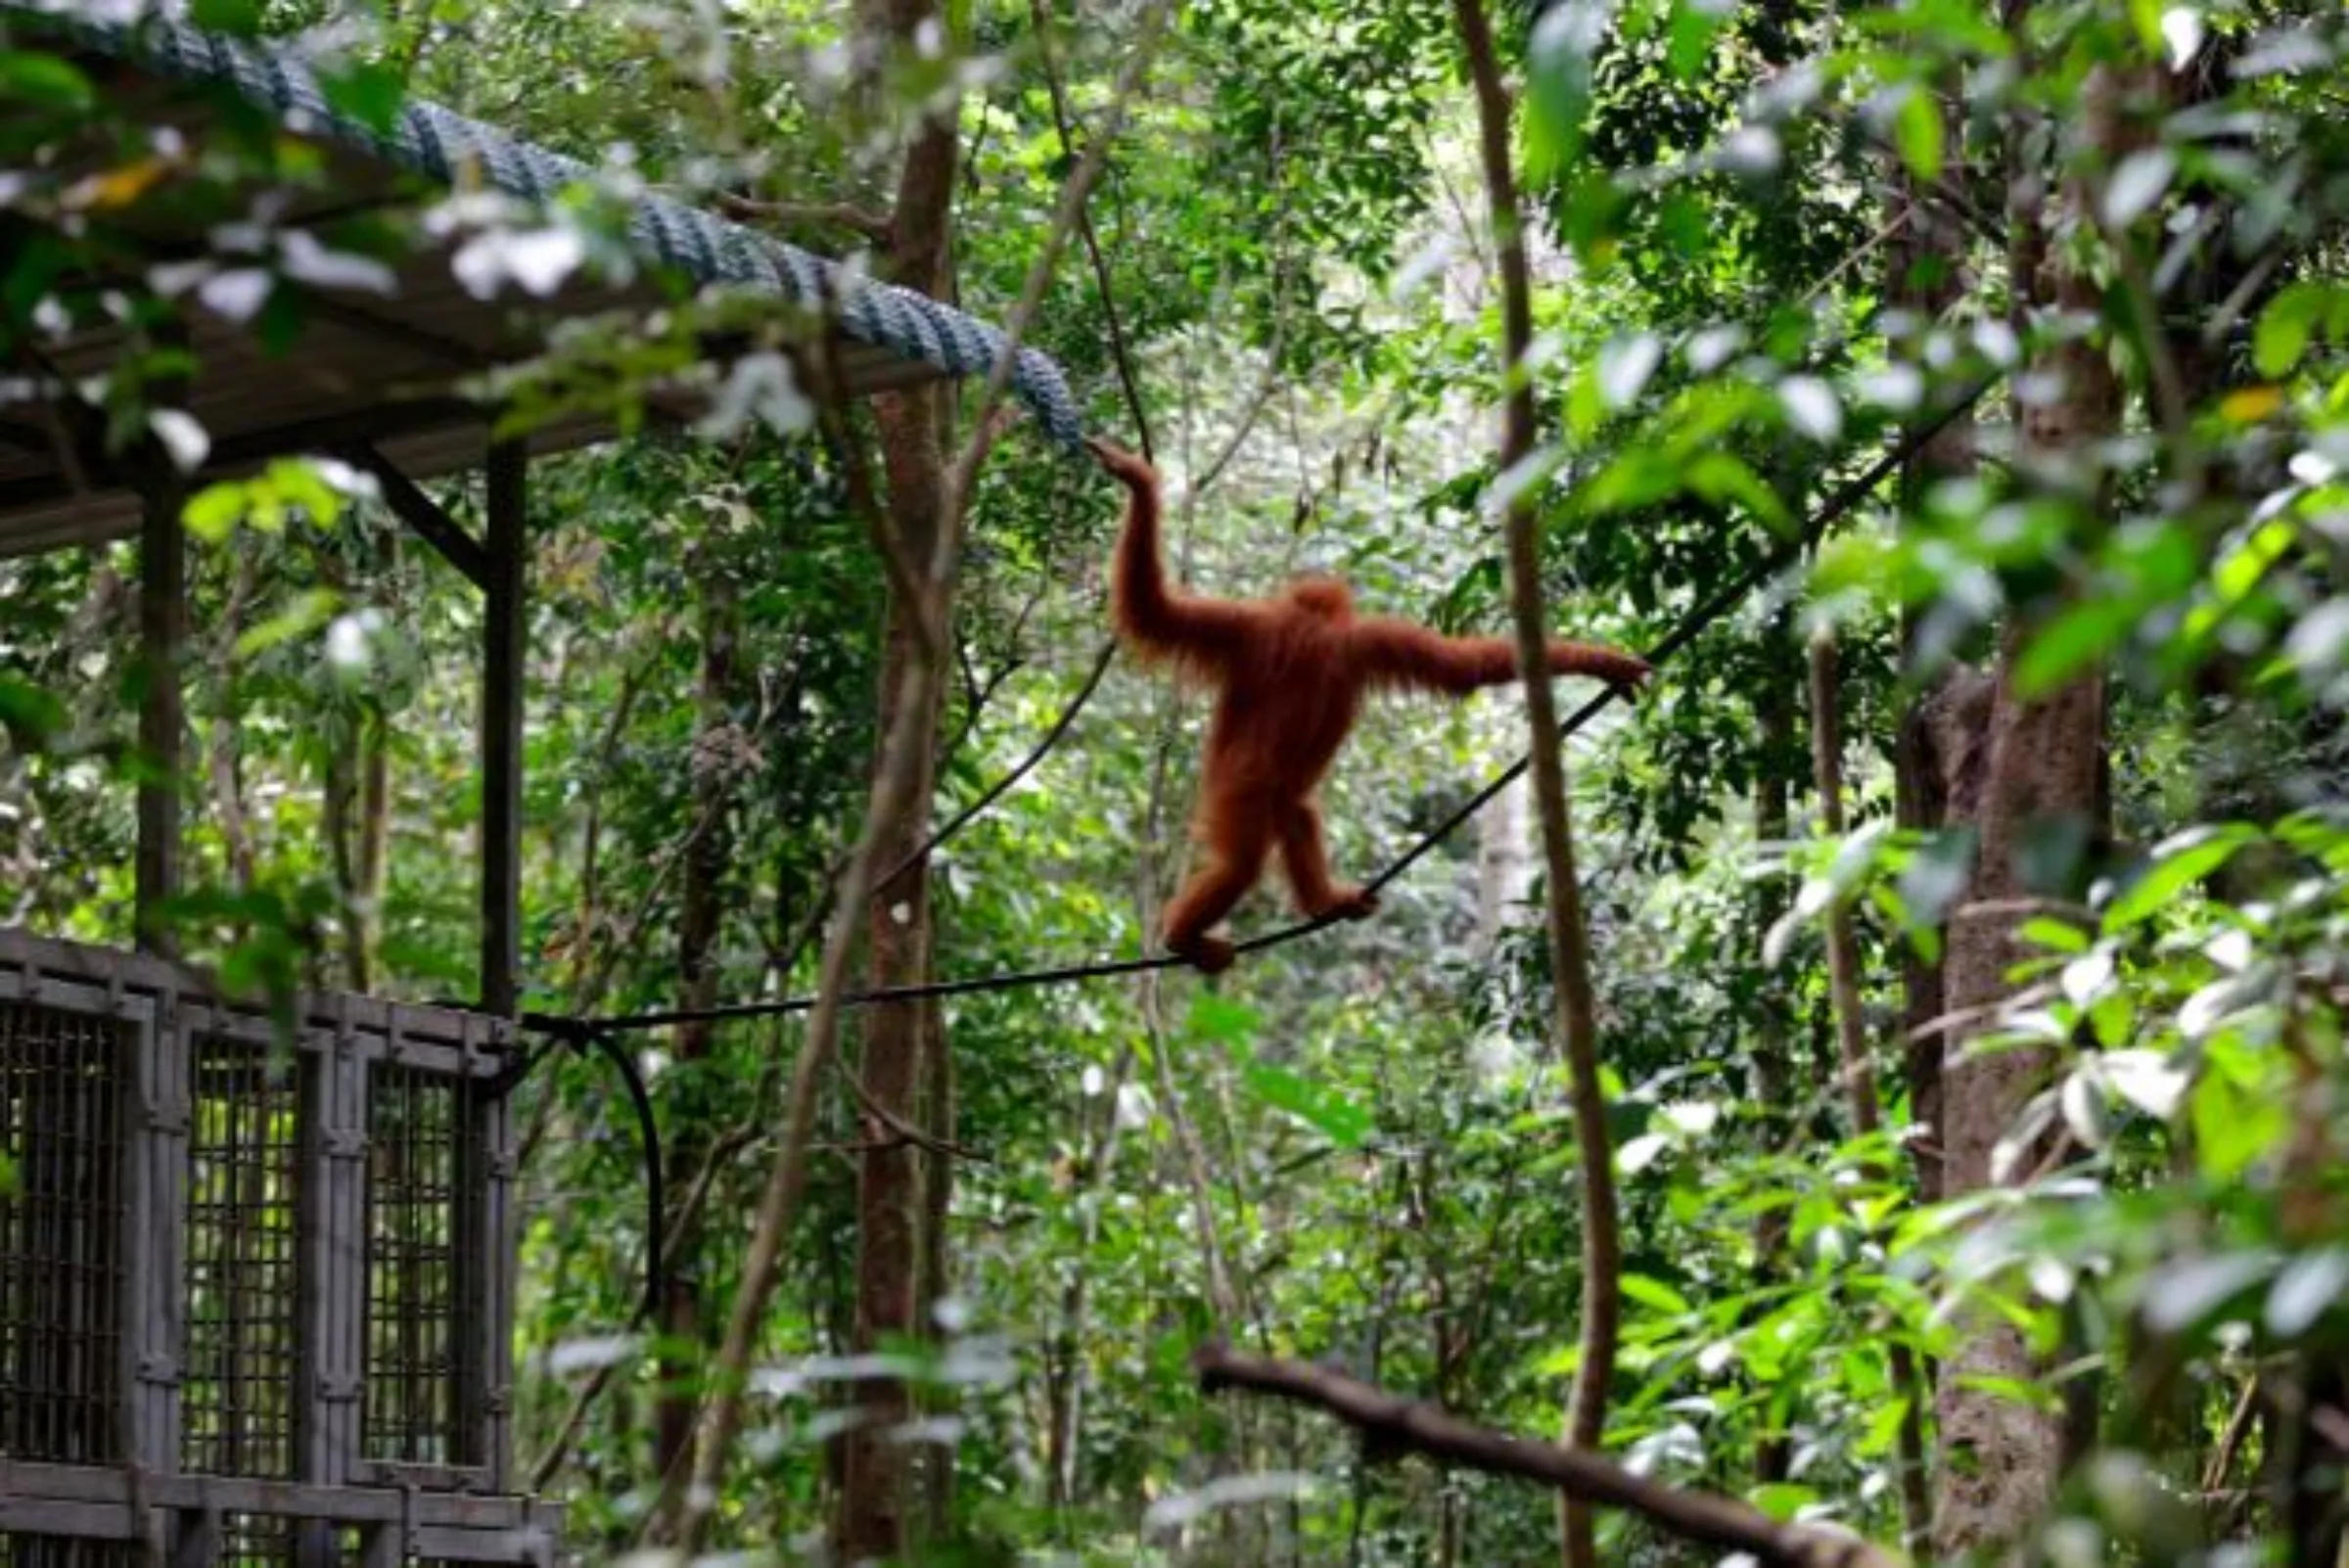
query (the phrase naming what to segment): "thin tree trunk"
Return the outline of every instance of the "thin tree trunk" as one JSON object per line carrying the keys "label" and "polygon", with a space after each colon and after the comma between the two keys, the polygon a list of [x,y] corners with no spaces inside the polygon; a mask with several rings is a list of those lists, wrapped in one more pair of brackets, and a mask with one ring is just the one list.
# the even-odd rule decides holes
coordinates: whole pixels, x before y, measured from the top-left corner
{"label": "thin tree trunk", "polygon": [[353,989],[363,993],[371,991],[382,942],[392,813],[390,720],[379,700],[368,703],[360,729],[356,880],[351,892],[355,931],[351,953],[350,976]]}
{"label": "thin tree trunk", "polygon": [[[933,1025],[930,1002],[875,1008],[864,1015],[858,1072],[871,1120],[858,1169],[853,1351],[863,1356],[919,1331],[917,1300],[925,1264],[923,1214],[951,1176],[941,1169],[925,1181],[917,1150],[891,1129],[921,1124],[926,1046],[947,1049],[943,1023]],[[890,602],[882,691],[882,734],[908,723],[913,745],[903,758],[917,809],[887,825],[878,842],[879,865],[905,867],[873,888],[864,912],[870,980],[877,987],[920,984],[931,973],[930,862],[920,851],[935,780],[944,682],[912,678],[925,660],[944,653],[922,648],[924,618],[937,636],[952,635],[944,616],[899,592]],[[914,1503],[906,1446],[897,1431],[912,1414],[909,1391],[900,1378],[862,1379],[849,1391],[856,1420],[843,1439],[843,1481],[835,1524],[836,1549],[848,1561],[896,1558],[905,1552]],[[939,555],[947,505],[944,394],[929,388],[881,395],[874,402],[890,525],[905,560],[926,564]],[[890,280],[935,297],[945,297],[948,227],[960,148],[954,113],[932,112],[915,128],[901,165],[890,226]],[[918,34],[946,21],[932,0],[874,0],[859,8],[858,29],[875,55],[911,49]],[[944,1166],[944,1143],[929,1158]],[[943,1272],[943,1254],[928,1265]]]}
{"label": "thin tree trunk", "polygon": [[[1764,853],[1777,853],[1792,836],[1787,769],[1795,745],[1795,677],[1791,613],[1783,609],[1772,617],[1765,638],[1762,687],[1756,698],[1762,755],[1754,785],[1755,837]],[[1790,1108],[1796,1105],[1788,998],[1776,973],[1762,973],[1753,1044],[1755,1100],[1761,1112],[1759,1134],[1765,1149],[1773,1154],[1786,1146],[1793,1130],[1788,1124]],[[1776,1282],[1784,1272],[1789,1218],[1785,1208],[1768,1207],[1754,1222],[1755,1268],[1764,1289]],[[1758,1484],[1786,1480],[1792,1455],[1789,1433],[1764,1425],[1756,1440],[1755,1474]],[[1756,888],[1755,932],[1770,932],[1791,904],[1786,875],[1764,878]]]}
{"label": "thin tree trunk", "polygon": [[[1987,1021],[2007,993],[2007,971],[2025,954],[2014,934],[2024,902],[2051,891],[2025,880],[2021,855],[2036,837],[2070,832],[2085,843],[2101,802],[2105,703],[2102,669],[2079,670],[2060,688],[2027,701],[2015,691],[2014,670],[2033,634],[2065,606],[2061,595],[2015,607],[2003,633],[1973,883],[1949,927],[1946,1004],[1953,1013]],[[1941,1448],[1935,1544],[1944,1556],[2004,1546],[2020,1540],[2049,1504],[2061,1468],[2063,1430],[2057,1414],[2006,1395],[1997,1385],[2031,1386],[2044,1375],[2017,1326],[1988,1314],[1969,1317],[1943,1367],[1936,1405]],[[1962,1032],[1942,1076],[1947,1126],[1945,1196],[1980,1192],[2024,1173],[1994,1170],[1994,1154],[2053,1064],[2046,1049],[2003,1048],[1966,1057],[1964,1046],[1990,1027],[1978,1022]],[[2061,392],[2022,409],[2018,469],[2028,482],[2067,484],[2096,462],[2094,446],[2117,427],[2121,392],[2101,342],[2058,344],[2032,368]],[[2045,242],[2050,215],[2018,152],[2008,171],[2020,195],[2010,202],[2011,272],[2020,300],[2094,314],[2099,291]],[[2092,76],[2087,93],[2091,123],[2109,111],[2110,81]],[[2067,201],[2086,223],[2087,200],[2075,189]]]}
{"label": "thin tree trunk", "polygon": [[[1854,1129],[1863,1138],[1877,1135],[1884,1128],[1874,1069],[1868,1053],[1855,925],[1849,903],[1839,900],[1827,911],[1826,940],[1831,1002],[1841,1072]],[[1896,1337],[1887,1348],[1889,1381],[1905,1407],[1896,1437],[1897,1477],[1903,1514],[1903,1548],[1914,1557],[1923,1551],[1931,1521],[1930,1478],[1924,1421],[1927,1391],[1911,1347]],[[1823,832],[1838,840],[1847,831],[1843,800],[1841,702],[1835,644],[1831,634],[1822,631],[1812,643],[1809,669],[1815,784]],[[1879,1167],[1873,1175],[1888,1180],[1890,1172]]]}
{"label": "thin tree trunk", "polygon": [[[1915,324],[1905,355],[1921,370],[1927,363],[1924,341],[1963,294],[1966,264],[1964,230],[1932,187],[1901,165],[1890,178],[1890,193],[1901,227],[1887,247],[1886,300]],[[1944,1137],[1941,1100],[1942,1037],[1922,1031],[1946,1011],[1942,963],[1910,947],[1904,953],[1903,1049],[1912,1119],[1926,1130],[1914,1148],[1921,1200],[1934,1202],[1940,1194],[1940,1153]],[[1935,833],[1949,823],[1952,762],[1948,746],[1939,744],[1932,715],[1954,702],[1963,707],[1970,694],[1953,691],[1953,683],[1981,679],[1975,671],[1958,668],[1936,677],[1916,698],[1901,720],[1894,751],[1896,826],[1916,833]],[[1904,464],[1899,479],[1899,515],[1914,518],[1935,486],[1972,471],[1974,421],[1969,413],[1945,426]],[[1958,81],[1944,78],[1928,81],[1943,124],[1942,143],[1954,152],[1963,147],[1963,128],[1958,108]],[[1905,614],[1902,624],[1903,660],[1912,668],[1917,653],[1917,621]],[[1953,157],[1943,182],[1961,185],[1966,175],[1962,160]],[[1964,737],[1963,728],[1938,739]]]}
{"label": "thin tree trunk", "polygon": [[1522,775],[1500,791],[1474,819],[1478,840],[1478,953],[1489,953],[1508,922],[1510,910],[1525,899],[1533,880],[1527,817],[1528,785]]}
{"label": "thin tree trunk", "polygon": [[[701,572],[701,653],[693,757],[693,840],[685,850],[678,937],[679,1006],[687,1010],[709,1008],[718,999],[717,950],[728,899],[729,818],[736,778],[731,712],[737,681],[739,616],[735,593],[723,563],[704,561]],[[679,1213],[706,1157],[707,1118],[685,1117],[668,1150],[667,1187],[673,1207],[662,1222],[670,1232],[664,1294],[656,1309],[662,1344],[656,1366],[658,1384],[654,1409],[655,1455],[659,1473],[689,1464],[697,1408],[695,1376],[702,1362],[705,1325],[697,1280],[702,1227]],[[716,1031],[708,1021],[680,1025],[672,1044],[677,1062],[687,1066],[708,1060]]]}
{"label": "thin tree trunk", "polygon": [[[948,1224],[952,1208],[954,1166],[947,1149],[959,1125],[955,1065],[947,1044],[943,1015],[933,1006],[925,1018],[923,1047],[922,1127],[938,1145],[921,1156],[920,1270],[916,1296],[917,1319],[926,1338],[941,1339],[947,1329],[939,1313],[953,1291],[952,1249]],[[941,1445],[926,1445],[921,1452],[926,1540],[944,1541],[951,1527],[955,1476],[949,1452]]]}
{"label": "thin tree trunk", "polygon": [[238,704],[240,665],[237,648],[255,584],[255,567],[252,541],[246,539],[237,553],[231,572],[231,586],[222,615],[215,668],[216,703],[210,725],[208,769],[231,886],[241,893],[252,891],[255,874],[255,856],[248,809],[243,791]]}
{"label": "thin tree trunk", "polygon": [[[1602,1437],[1618,1334],[1620,1240],[1603,1084],[1600,1078],[1588,933],[1576,869],[1563,748],[1545,659],[1547,622],[1543,606],[1533,487],[1520,485],[1510,498],[1505,517],[1512,616],[1531,733],[1534,791],[1546,873],[1548,945],[1557,1011],[1555,1027],[1570,1075],[1582,1192],[1583,1285],[1580,1352],[1565,1423],[1565,1441],[1574,1448],[1597,1448]],[[1453,0],[1477,100],[1482,161],[1502,283],[1506,399],[1499,469],[1508,474],[1534,453],[1535,410],[1530,375],[1522,369],[1531,344],[1531,288],[1522,217],[1510,157],[1510,107],[1482,0]],[[1566,1568],[1597,1568],[1593,1515],[1588,1504],[1561,1493],[1559,1503],[1561,1552]]]}

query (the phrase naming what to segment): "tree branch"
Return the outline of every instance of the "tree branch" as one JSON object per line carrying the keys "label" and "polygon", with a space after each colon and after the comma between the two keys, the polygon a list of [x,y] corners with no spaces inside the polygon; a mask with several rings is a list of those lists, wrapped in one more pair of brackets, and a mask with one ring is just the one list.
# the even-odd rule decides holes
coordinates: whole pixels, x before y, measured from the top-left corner
{"label": "tree branch", "polygon": [[1727,1551],[1748,1552],[1768,1568],[1895,1568],[1891,1555],[1863,1539],[1815,1527],[1780,1523],[1738,1499],[1651,1480],[1588,1451],[1534,1441],[1466,1423],[1431,1403],[1406,1399],[1355,1378],[1306,1363],[1257,1357],[1210,1344],[1193,1357],[1201,1390],[1210,1394],[1232,1389],[1265,1394],[1324,1410],[1359,1430],[1372,1453],[1413,1452],[1491,1474],[1532,1479],[1589,1504],[1627,1509],[1680,1538]]}
{"label": "tree branch", "polygon": [[719,208],[727,217],[755,219],[763,223],[790,224],[846,229],[883,248],[892,244],[893,226],[887,214],[846,203],[799,203],[767,201],[722,192],[716,197]]}

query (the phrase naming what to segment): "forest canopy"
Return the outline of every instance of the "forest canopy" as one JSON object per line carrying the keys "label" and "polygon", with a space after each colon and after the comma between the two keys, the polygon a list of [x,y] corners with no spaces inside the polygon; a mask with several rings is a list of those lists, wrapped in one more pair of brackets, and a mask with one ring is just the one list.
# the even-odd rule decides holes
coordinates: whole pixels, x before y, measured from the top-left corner
{"label": "forest canopy", "polygon": [[[503,0],[112,0],[0,7],[0,936],[170,956],[295,1036],[310,995],[347,993],[517,1019],[511,1166],[509,1487],[561,1502],[563,1559],[983,1563],[2131,1563],[2338,1567],[2349,1499],[2349,14],[2316,4],[1634,0],[514,3]],[[1221,761],[1200,842],[1202,762],[1255,705],[1256,750],[1294,771],[1353,715],[1324,642],[1257,639],[1246,668],[1155,665],[1112,623],[1124,492],[1084,442],[1108,440],[1157,476],[1166,568],[1184,595],[1272,601],[1300,575],[1343,578],[1354,605],[1483,650],[1445,701],[1375,689],[1305,809],[1343,885],[1297,915],[1270,847],[1213,976],[1161,945],[1169,902],[1254,822],[1249,767]],[[103,1207],[62,1175],[0,987],[0,1403],[29,1398],[51,1217]],[[1644,657],[1646,688],[1517,678],[1549,636]],[[0,1563],[68,1563],[11,1522],[12,1460],[55,1458],[0,1408]],[[217,1560],[307,1562],[299,1533],[253,1528]]]}

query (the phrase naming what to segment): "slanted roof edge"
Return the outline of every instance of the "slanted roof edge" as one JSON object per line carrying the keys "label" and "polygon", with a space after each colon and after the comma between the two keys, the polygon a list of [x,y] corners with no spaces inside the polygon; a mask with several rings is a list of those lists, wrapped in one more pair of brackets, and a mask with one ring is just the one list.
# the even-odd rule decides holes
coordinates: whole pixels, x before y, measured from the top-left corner
{"label": "slanted roof edge", "polygon": [[[589,166],[425,100],[405,100],[390,137],[332,107],[311,71],[298,60],[159,16],[133,23],[92,18],[67,0],[5,0],[0,10],[63,28],[99,52],[176,79],[226,86],[296,130],[338,143],[445,185],[469,158],[491,187],[540,205],[568,185],[593,176]],[[990,372],[1006,339],[1002,331],[912,290],[865,277],[838,263],[667,197],[649,194],[635,202],[628,227],[633,248],[650,260],[678,269],[698,283],[762,290],[813,310],[837,302],[841,329],[848,337],[957,377]],[[1083,435],[1077,406],[1058,364],[1037,349],[1022,346],[1016,359],[1011,389],[1055,442],[1073,450]]]}

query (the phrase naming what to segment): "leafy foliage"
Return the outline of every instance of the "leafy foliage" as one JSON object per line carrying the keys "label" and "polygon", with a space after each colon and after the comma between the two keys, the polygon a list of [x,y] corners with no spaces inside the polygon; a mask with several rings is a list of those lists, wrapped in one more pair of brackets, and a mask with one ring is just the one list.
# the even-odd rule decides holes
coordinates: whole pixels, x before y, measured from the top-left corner
{"label": "leafy foliage", "polygon": [[[1091,425],[1122,429],[1138,407],[1174,493],[1186,576],[1221,592],[1268,589],[1298,566],[1341,568],[1365,599],[1450,627],[1497,623],[1494,490],[1528,484],[1543,517],[1551,596],[1582,633],[1637,644],[1762,562],[1928,411],[1982,386],[1969,457],[1884,486],[1751,601],[1708,625],[1637,711],[1571,742],[1618,1166],[1625,1192],[1624,1350],[1608,1447],[1651,1475],[1744,1497],[1772,1516],[1900,1531],[1901,1386],[1894,1347],[1930,1362],[2004,1325],[2040,1358],[2016,1402],[2069,1401],[2078,1453],[2028,1525],[2050,1561],[2275,1561],[2306,1527],[2266,1486],[2322,1468],[2292,1422],[2349,1342],[2338,1106],[2349,949],[2349,130],[2336,111],[2343,21],[2314,6],[1725,8],[1693,0],[1502,8],[1536,196],[1536,354],[1547,444],[1527,473],[1490,467],[1494,309],[1448,12],[1429,4],[1188,7],[1118,143],[1090,214],[1101,254],[1072,244],[1031,339],[1068,367]],[[1552,1549],[1549,1500],[1482,1474],[1376,1464],[1337,1428],[1195,1392],[1188,1352],[1211,1337],[1320,1360],[1524,1434],[1549,1434],[1573,1367],[1580,1203],[1523,820],[1505,803],[1386,895],[1379,920],[1256,957],[1213,989],[1174,975],[955,998],[943,1007],[957,1151],[932,1333],[862,1345],[853,1294],[854,1158],[888,1135],[846,1081],[829,1086],[808,1220],[761,1339],[747,1455],[720,1512],[729,1548],[794,1545],[821,1529],[846,1389],[878,1368],[919,1391],[927,1494],[916,1561],[1528,1561]],[[598,1014],[680,1005],[689,880],[716,909],[706,995],[771,998],[809,985],[876,748],[889,581],[858,510],[860,449],[780,436],[747,417],[715,439],[645,436],[533,467],[524,935],[532,1006]],[[166,913],[225,984],[283,1003],[300,985],[430,999],[477,988],[477,595],[405,532],[374,484],[339,460],[200,476],[188,504],[189,890]],[[223,4],[205,25],[311,42],[356,40],[329,73],[336,104],[387,116],[405,85],[837,254],[873,249],[908,124],[950,101],[964,149],[952,250],[957,302],[1007,318],[1136,23],[1122,8],[949,7],[933,49],[871,66],[843,8]],[[372,212],[310,229],[286,218],[337,176],[264,116],[221,109],[183,140],[117,104],[52,34],[0,32],[1,329],[23,365],[69,327],[110,322],[120,352],[83,389],[88,429],[53,433],[16,386],[8,428],[90,459],[203,468],[210,436],[171,406],[184,310],[239,321],[298,364],[319,298],[374,288],[434,224],[506,281],[617,255],[609,189],[565,192],[550,210]],[[645,1237],[627,1110],[591,1066],[564,1059],[529,1084],[518,1424],[590,1557],[623,1549],[653,1504],[658,1413],[691,1381],[744,1269],[739,1217],[755,1205],[798,1026],[771,1019],[639,1041],[672,1146],[686,1331],[623,1336]],[[1055,750],[929,861],[949,977],[1138,952],[1180,867],[1196,707],[1115,666]],[[0,920],[119,944],[133,935],[137,551],[129,543],[0,561]],[[941,821],[1028,754],[1079,690],[1101,634],[1106,491],[1015,429],[979,476],[934,814]],[[2018,842],[2049,866],[2008,913],[2010,996],[1981,1018],[1916,1018],[1903,969],[1930,968],[1971,917],[1970,875],[1995,823],[1916,819],[1898,767],[1948,676],[2005,674],[1993,712],[2106,684],[2109,786],[2096,823],[2036,824]],[[1340,863],[1366,869],[1433,824],[1523,749],[1507,705],[1374,714],[1324,794]],[[587,323],[499,375],[516,423],[635,408],[704,330],[758,331],[727,305]],[[2043,1062],[1994,1151],[1998,1185],[1943,1189],[1938,1096],[1981,1052]],[[1856,917],[1865,1025],[1893,1132],[1854,1132],[1836,1056],[1822,923]],[[1814,791],[1802,637],[1833,626],[1853,831],[1828,841]],[[2078,412],[2045,368],[2074,349],[2119,374],[2125,414],[2107,436],[2054,449],[2041,438]],[[1628,1517],[1607,1523],[1610,1561],[1686,1561],[1687,1547]],[[478,481],[434,486],[479,531]],[[166,261],[147,246],[165,225],[205,245]]]}

